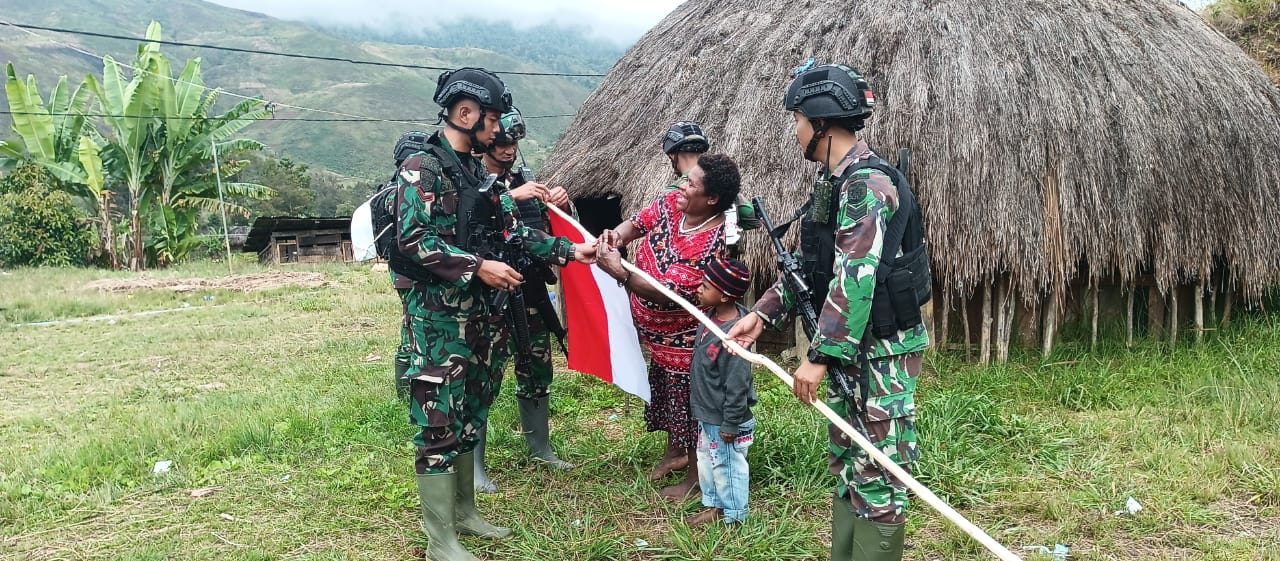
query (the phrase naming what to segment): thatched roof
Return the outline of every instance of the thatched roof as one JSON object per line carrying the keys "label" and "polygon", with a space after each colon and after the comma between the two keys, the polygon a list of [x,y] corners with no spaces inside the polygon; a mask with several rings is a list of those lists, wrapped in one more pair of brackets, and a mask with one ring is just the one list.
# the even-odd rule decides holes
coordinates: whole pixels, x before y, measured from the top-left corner
{"label": "thatched roof", "polygon": [[[865,137],[889,159],[903,146],[912,149],[911,178],[922,201],[938,279],[968,288],[1007,272],[1025,293],[1062,286],[1086,266],[1093,276],[1154,274],[1162,289],[1207,272],[1216,258],[1226,258],[1234,276],[1252,294],[1280,283],[1280,93],[1253,61],[1191,11],[1170,0],[1046,0],[993,4],[960,0],[912,1],[783,2],[752,0],[688,0],[656,26],[623,57],[581,109],[546,164],[543,178],[569,186],[575,198],[619,194],[626,214],[652,200],[670,177],[669,163],[660,154],[659,137],[672,120],[698,119],[713,137],[714,148],[739,160],[748,194],[762,194],[774,216],[788,217],[806,198],[816,165],[803,161],[780,101],[789,70],[812,54],[821,62],[847,62],[866,72],[879,104]],[[757,274],[771,274],[772,254],[762,234],[747,233],[746,254]]]}

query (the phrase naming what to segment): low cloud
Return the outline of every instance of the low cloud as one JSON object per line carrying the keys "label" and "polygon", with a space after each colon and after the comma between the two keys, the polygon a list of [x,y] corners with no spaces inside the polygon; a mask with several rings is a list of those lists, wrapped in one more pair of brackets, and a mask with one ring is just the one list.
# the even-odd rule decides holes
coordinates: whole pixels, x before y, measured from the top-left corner
{"label": "low cloud", "polygon": [[[303,21],[327,25],[387,28],[399,33],[412,33],[414,28],[404,22],[412,22],[422,26],[443,25],[468,17],[513,23],[517,28],[552,23],[583,26],[589,29],[592,36],[613,41],[621,45],[631,44],[679,4],[683,0],[656,0],[645,2],[614,0],[598,0],[589,4],[570,0],[481,0],[469,3],[423,2],[418,3],[399,0],[211,0],[216,4],[256,12],[283,19]],[[467,6],[466,11],[456,10],[456,6]]]}

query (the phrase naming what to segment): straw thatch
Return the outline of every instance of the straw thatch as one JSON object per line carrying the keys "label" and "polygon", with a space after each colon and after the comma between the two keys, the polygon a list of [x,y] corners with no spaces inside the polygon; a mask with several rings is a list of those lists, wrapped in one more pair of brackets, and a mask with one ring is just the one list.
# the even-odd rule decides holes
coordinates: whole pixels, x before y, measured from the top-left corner
{"label": "straw thatch", "polygon": [[[670,177],[669,163],[660,155],[659,136],[671,121],[694,118],[705,125],[717,150],[739,159],[747,193],[762,195],[775,217],[788,217],[806,198],[816,165],[803,161],[781,101],[789,70],[809,57],[849,63],[866,72],[880,104],[865,137],[890,160],[900,146],[912,149],[910,176],[922,201],[938,281],[968,291],[1008,274],[1023,297],[1059,291],[1080,274],[1128,281],[1150,273],[1161,291],[1205,276],[1221,262],[1249,296],[1280,283],[1280,93],[1254,62],[1187,8],[1168,0],[1047,0],[996,3],[949,0],[790,2],[747,0],[688,0],[651,30],[620,61],[584,105],[547,162],[544,178],[567,185],[578,200],[620,195],[624,216],[652,200]],[[763,234],[749,232],[744,251],[756,273],[772,276],[772,253]]]}

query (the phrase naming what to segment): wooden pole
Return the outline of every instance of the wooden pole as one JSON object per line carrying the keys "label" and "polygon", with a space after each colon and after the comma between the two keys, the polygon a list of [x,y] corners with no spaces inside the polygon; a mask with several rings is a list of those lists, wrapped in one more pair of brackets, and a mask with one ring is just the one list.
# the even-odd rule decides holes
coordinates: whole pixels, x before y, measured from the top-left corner
{"label": "wooden pole", "polygon": [[991,345],[992,303],[992,285],[988,282],[983,282],[983,296],[982,319],[980,341],[980,353],[979,364],[990,364],[991,352]]}
{"label": "wooden pole", "polygon": [[226,209],[223,197],[223,191],[220,170],[220,164],[216,144],[217,143],[211,140],[212,152],[215,168],[215,177],[218,189],[219,200],[219,204],[224,232],[224,242],[226,250],[227,262],[229,274],[234,274],[233,269],[227,222]]}
{"label": "wooden pole", "polygon": [[1194,317],[1196,329],[1195,339],[1197,344],[1203,343],[1204,329],[1204,316],[1203,299],[1205,287],[1205,283],[1203,277],[1197,281],[1196,290],[1193,302],[1194,304]]}
{"label": "wooden pole", "polygon": [[1229,285],[1224,296],[1224,310],[1220,326],[1222,328],[1226,328],[1230,322],[1233,309],[1234,297],[1234,287]]}
{"label": "wooden pole", "polygon": [[1004,289],[1006,281],[1002,276],[995,283],[995,319],[994,348],[995,359],[998,363],[1002,361],[1001,357],[1003,353],[1005,319],[1006,307],[1008,304]]}
{"label": "wooden pole", "polygon": [[946,283],[944,278],[944,287],[942,292],[941,310],[939,322],[939,336],[937,344],[941,353],[946,351],[949,338],[949,326],[950,320],[949,316],[952,291],[950,284]]}
{"label": "wooden pole", "polygon": [[1045,310],[1044,325],[1042,330],[1043,340],[1042,347],[1043,357],[1047,358],[1051,355],[1054,343],[1055,333],[1058,320],[1058,307],[1059,291],[1056,287],[1050,289],[1049,300]]}
{"label": "wooden pole", "polygon": [[998,362],[1007,362],[1009,358],[1012,332],[1017,303],[1014,293],[1014,284],[1011,277],[1007,277],[1001,281],[1004,286],[1001,292],[1001,306],[1003,311],[1001,315],[997,358]]}
{"label": "wooden pole", "polygon": [[1092,311],[1090,349],[1091,352],[1095,351],[1097,345],[1099,326],[1099,295],[1101,288],[1100,282],[1091,286],[1091,303]]}
{"label": "wooden pole", "polygon": [[[810,403],[837,428],[843,432],[878,464],[905,485],[921,499],[985,547],[998,558],[1004,561],[1023,561],[951,507],[880,450],[843,418],[827,406],[824,400],[818,399]],[[624,260],[623,265],[627,270],[646,281],[688,312],[712,333],[722,340],[731,352],[753,363],[764,366],[790,387],[794,387],[794,378],[769,358],[741,347],[736,341],[730,340],[718,324],[693,305],[632,264]],[[548,207],[578,229],[587,240],[593,240],[592,236],[570,216],[553,205]]]}
{"label": "wooden pole", "polygon": [[967,295],[961,295],[961,307],[960,305],[963,326],[964,338],[964,349],[966,362],[972,360],[971,351],[971,328],[969,314],[969,299]]}
{"label": "wooden pole", "polygon": [[1127,341],[1127,347],[1132,349],[1134,342],[1134,308],[1136,287],[1128,286],[1126,319]]}
{"label": "wooden pole", "polygon": [[1170,346],[1176,346],[1178,337],[1179,317],[1179,310],[1178,305],[1179,301],[1178,288],[1176,284],[1172,289],[1169,296],[1170,300],[1170,316],[1169,320],[1170,338]]}

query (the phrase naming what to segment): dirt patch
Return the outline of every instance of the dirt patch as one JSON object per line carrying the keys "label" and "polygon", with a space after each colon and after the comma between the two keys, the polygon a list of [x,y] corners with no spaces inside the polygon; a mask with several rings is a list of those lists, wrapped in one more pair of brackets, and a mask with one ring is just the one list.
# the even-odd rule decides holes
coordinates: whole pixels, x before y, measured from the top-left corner
{"label": "dirt patch", "polygon": [[286,287],[318,288],[325,285],[323,274],[315,272],[289,272],[278,271],[272,272],[217,278],[155,278],[144,276],[127,279],[105,279],[92,282],[85,286],[89,289],[115,293],[145,290],[170,290],[176,292],[190,292],[202,290],[228,290],[244,292],[267,290]]}

